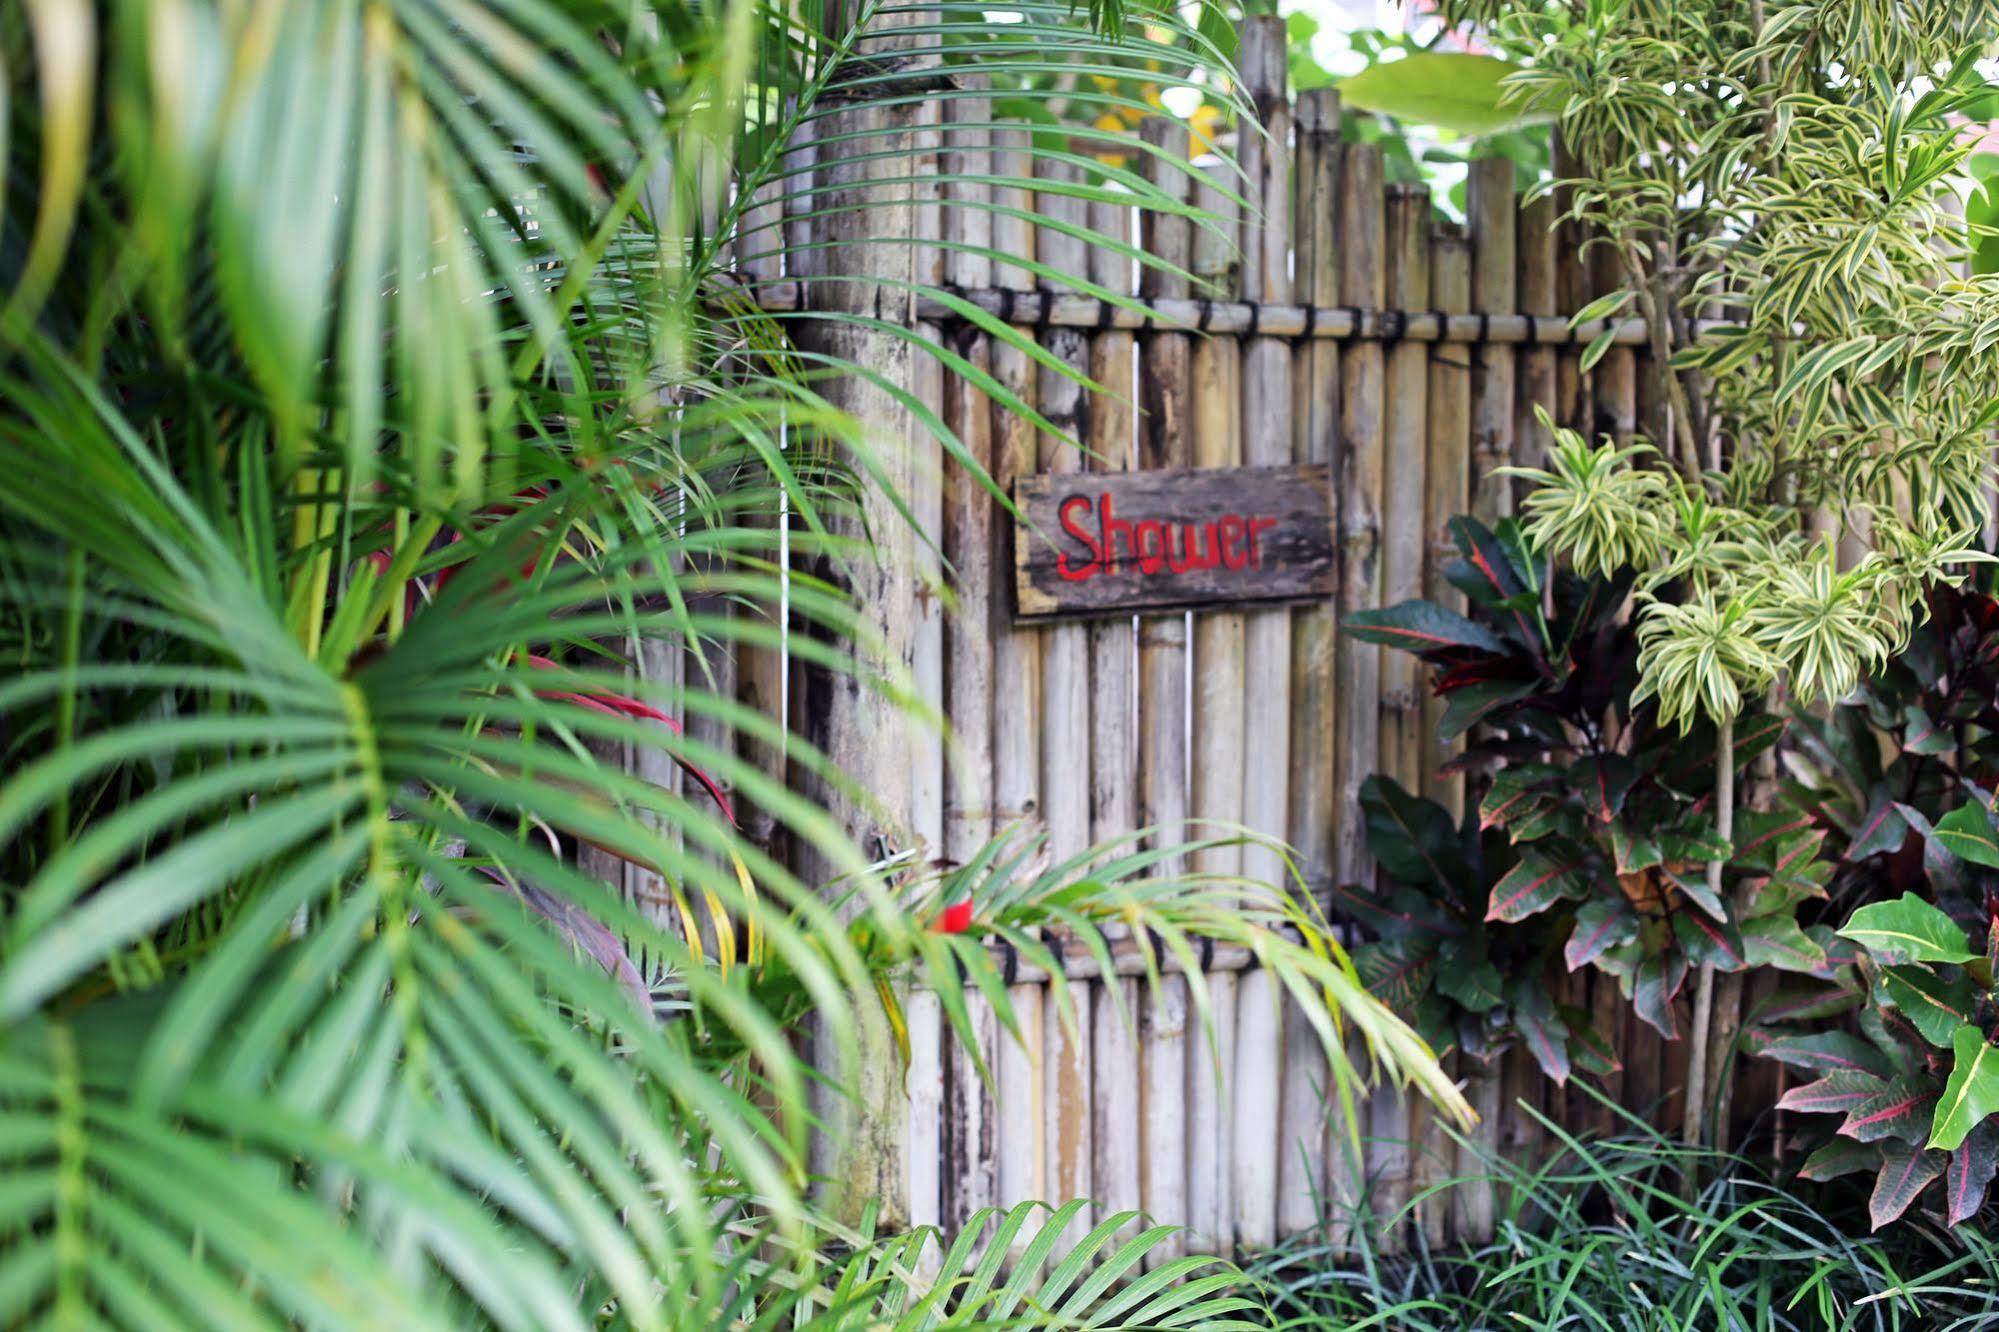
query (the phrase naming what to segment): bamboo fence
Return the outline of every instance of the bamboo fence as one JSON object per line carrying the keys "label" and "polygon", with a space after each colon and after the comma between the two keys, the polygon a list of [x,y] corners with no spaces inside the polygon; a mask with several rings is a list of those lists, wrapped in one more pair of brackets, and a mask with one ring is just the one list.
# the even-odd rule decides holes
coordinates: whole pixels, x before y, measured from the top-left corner
{"label": "bamboo fence", "polygon": [[[1466,796],[1415,662],[1337,634],[1338,615],[1422,594],[1449,602],[1447,519],[1465,510],[1492,521],[1515,509],[1507,464],[1539,461],[1547,443],[1535,409],[1589,433],[1629,438],[1657,405],[1640,399],[1643,323],[1614,320],[1609,352],[1585,371],[1582,350],[1606,325],[1568,319],[1617,280],[1549,196],[1523,205],[1508,161],[1473,162],[1465,223],[1443,222],[1424,188],[1386,182],[1379,148],[1343,142],[1335,92],[1286,97],[1282,22],[1247,21],[1238,55],[1244,93],[1266,122],[1192,180],[1146,156],[1154,180],[1217,218],[1208,226],[1061,192],[1083,176],[1073,161],[1033,157],[1038,191],[990,186],[1027,169],[1025,130],[991,128],[991,102],[973,85],[929,108],[839,110],[843,133],[916,135],[952,184],[925,190],[921,163],[793,161],[785,197],[749,214],[773,238],[742,274],[773,312],[934,284],[1025,331],[1070,374],[1056,373],[934,299],[910,298],[900,315],[1029,404],[1081,449],[996,406],[969,376],[920,365],[892,337],[848,332],[846,345],[923,399],[1003,487],[1030,473],[1317,463],[1332,466],[1339,575],[1334,605],[1160,614],[1021,627],[1011,612],[1011,519],[978,481],[917,437],[906,412],[863,385],[828,395],[911,442],[895,481],[935,544],[895,538],[856,594],[953,737],[917,736],[858,696],[816,697],[777,651],[745,654],[722,668],[740,700],[764,711],[787,707],[813,740],[903,818],[911,843],[956,860],[1022,820],[1045,826],[1058,859],[1107,837],[1190,819],[1243,825],[1290,843],[1313,893],[1374,880],[1356,800],[1361,781],[1382,771],[1460,811]],[[1144,990],[1135,944],[1107,976],[1085,954],[1063,956],[1077,995],[1075,1030],[1060,1022],[1044,976],[1022,968],[1008,990],[1025,1039],[1008,1038],[982,999],[971,1010],[989,1081],[944,1027],[934,996],[908,997],[913,1061],[865,1166],[836,1169],[890,1201],[888,1216],[955,1229],[986,1205],[1083,1196],[1189,1227],[1152,1256],[1266,1245],[1352,1203],[1406,1217],[1432,1241],[1492,1233],[1495,1202],[1489,1190],[1428,1191],[1488,1150],[1522,1160],[1545,1147],[1536,1114],[1579,1129],[1608,1127],[1603,1108],[1553,1086],[1517,1051],[1492,1064],[1454,1057],[1484,1120],[1462,1151],[1423,1105],[1384,1092],[1361,1108],[1367,1152],[1356,1162],[1321,1098],[1328,1071],[1313,1034],[1246,954],[1219,949],[1203,968],[1214,1027],[1212,1048],[1190,1011],[1187,979],[1170,966],[1157,995]],[[1612,1097],[1673,1123],[1686,1055],[1634,1019],[1610,982],[1577,974],[1562,998],[1591,1012],[1626,1064],[1601,1084]],[[854,285],[803,282],[831,256],[824,227],[909,228],[944,245],[860,246]],[[1196,281],[1135,264],[1034,217],[1126,235]],[[1196,870],[1277,878],[1283,867],[1261,849],[1205,849]],[[839,211],[837,190],[882,186],[878,170],[901,170],[906,209]],[[1141,298],[1140,310],[1073,293],[1059,274]],[[1185,142],[1185,127],[1160,118],[1142,131],[1161,150]],[[1038,264],[1054,278],[972,252],[986,248]],[[773,775],[785,756],[748,750]]]}

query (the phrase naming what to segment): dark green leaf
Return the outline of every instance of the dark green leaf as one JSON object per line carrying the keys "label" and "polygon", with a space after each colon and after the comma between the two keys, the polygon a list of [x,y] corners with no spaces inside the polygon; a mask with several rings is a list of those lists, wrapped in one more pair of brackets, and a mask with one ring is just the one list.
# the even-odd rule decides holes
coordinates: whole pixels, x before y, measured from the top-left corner
{"label": "dark green leaf", "polygon": [[1975,957],[1962,930],[1934,905],[1908,892],[1896,901],[1872,903],[1857,910],[1839,934],[1864,946],[1884,966],[1924,961],[1962,963]]}
{"label": "dark green leaf", "polygon": [[1818,1181],[1827,1181],[1847,1174],[1877,1170],[1881,1162],[1881,1148],[1874,1144],[1862,1144],[1849,1139],[1835,1137],[1813,1152],[1799,1169],[1799,1175],[1803,1178]]}
{"label": "dark green leaf", "polygon": [[1999,1109],[1999,1054],[1978,1027],[1969,1024],[1959,1027],[1952,1040],[1953,1067],[1937,1106],[1927,1145],[1948,1152],[1962,1143],[1971,1131]]}
{"label": "dark green leaf", "polygon": [[1989,867],[1999,868],[1999,833],[1995,833],[1991,817],[1983,805],[1972,801],[1952,811],[1936,823],[1932,835],[1960,859]]}
{"label": "dark green leaf", "polygon": [[1883,968],[1876,980],[1876,999],[1896,1007],[1930,1043],[1940,1047],[1949,1047],[1957,1030],[1972,1019],[1974,993],[1968,980],[1960,973],[1945,976],[1919,965]]}
{"label": "dark green leaf", "polygon": [[1846,1032],[1829,1032],[1814,1035],[1779,1038],[1760,1044],[1754,1052],[1783,1063],[1823,1074],[1839,1071],[1864,1072],[1887,1078],[1893,1072],[1886,1059],[1869,1044]]}
{"label": "dark green leaf", "polygon": [[1488,628],[1429,601],[1410,599],[1384,609],[1350,613],[1340,622],[1343,631],[1359,639],[1420,654],[1451,647],[1503,654],[1511,649]]}
{"label": "dark green leaf", "polygon": [[1409,793],[1391,778],[1375,774],[1361,784],[1360,801],[1366,824],[1368,849],[1391,876],[1411,885],[1450,889],[1466,884],[1471,876],[1462,851],[1458,831],[1449,813],[1434,801]]}

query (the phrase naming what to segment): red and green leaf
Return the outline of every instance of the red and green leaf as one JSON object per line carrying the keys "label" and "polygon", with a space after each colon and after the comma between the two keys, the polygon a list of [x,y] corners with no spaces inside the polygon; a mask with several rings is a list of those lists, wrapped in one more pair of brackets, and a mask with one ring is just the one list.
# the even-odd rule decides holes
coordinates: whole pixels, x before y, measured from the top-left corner
{"label": "red and green leaf", "polygon": [[1835,1031],[1810,1035],[1771,1039],[1755,1043],[1753,1052],[1788,1065],[1824,1074],[1836,1071],[1859,1071],[1886,1077],[1893,1072],[1886,1058],[1869,1044],[1848,1033]]}
{"label": "red and green leaf", "polygon": [[1882,1164],[1869,1204],[1872,1228],[1877,1230],[1901,1217],[1923,1191],[1944,1172],[1945,1156],[1896,1140],[1882,1145]]}
{"label": "red and green leaf", "polygon": [[1953,1226],[1961,1224],[1977,1213],[1982,1205],[1989,1185],[1999,1167],[1999,1130],[1989,1123],[1978,1127],[1950,1154],[1945,1173],[1947,1195],[1946,1224]]}
{"label": "red and green leaf", "polygon": [[1638,966],[1633,982],[1632,999],[1635,1013],[1668,1040],[1676,1040],[1679,1036],[1674,1002],[1689,970],[1684,954],[1675,951],[1646,957]]}
{"label": "red and green leaf", "polygon": [[1710,965],[1724,972],[1740,971],[1745,965],[1745,945],[1741,934],[1729,923],[1711,920],[1699,913],[1682,910],[1674,913],[1673,922],[1675,936],[1688,957],[1695,965]]}
{"label": "red and green leaf", "polygon": [[1752,966],[1770,966],[1781,970],[1810,974],[1821,974],[1828,966],[1825,951],[1800,927],[1794,917],[1783,914],[1772,914],[1742,922],[1741,933],[1747,962]]}
{"label": "red and green leaf", "polygon": [[1564,950],[1564,960],[1569,971],[1573,971],[1597,959],[1607,950],[1635,938],[1639,927],[1638,917],[1623,896],[1602,895],[1591,900],[1578,910],[1574,930]]}
{"label": "red and green leaf", "polygon": [[1861,821],[1847,847],[1844,858],[1849,861],[1863,860],[1878,854],[1891,853],[1900,848],[1910,832],[1909,824],[1898,808],[1898,803],[1884,792],[1875,801]]}
{"label": "red and green leaf", "polygon": [[1379,610],[1352,612],[1341,621],[1343,631],[1361,640],[1420,654],[1451,648],[1471,649],[1502,656],[1513,650],[1487,627],[1435,603],[1412,598]]}
{"label": "red and green leaf", "polygon": [[1815,1081],[1791,1088],[1777,1103],[1776,1109],[1804,1113],[1849,1113],[1859,1106],[1888,1091],[1886,1081],[1872,1074],[1851,1070],[1839,1070],[1825,1075]]}
{"label": "red and green leaf", "polygon": [[1523,920],[1547,908],[1557,901],[1582,896],[1587,886],[1580,869],[1581,855],[1556,857],[1539,850],[1530,850],[1492,889],[1487,919],[1512,923]]}
{"label": "red and green leaf", "polygon": [[1856,1141],[1873,1142],[1893,1138],[1921,1145],[1928,1131],[1931,1107],[1937,1102],[1935,1085],[1925,1079],[1896,1078],[1884,1089],[1852,1106],[1837,1132]]}

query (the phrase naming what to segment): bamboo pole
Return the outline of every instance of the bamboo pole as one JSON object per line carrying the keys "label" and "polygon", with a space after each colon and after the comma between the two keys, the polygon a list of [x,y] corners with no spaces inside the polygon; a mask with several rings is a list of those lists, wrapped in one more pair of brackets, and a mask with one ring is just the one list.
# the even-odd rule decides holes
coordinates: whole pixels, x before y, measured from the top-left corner
{"label": "bamboo pole", "polygon": [[[1332,605],[1322,604],[1297,610],[1291,616],[1290,698],[1291,736],[1288,835],[1307,887],[1317,893],[1331,881],[1338,813],[1334,799],[1335,718],[1333,665],[1336,624]],[[1330,1126],[1325,1090],[1329,1071],[1317,1032],[1293,1002],[1282,1002],[1284,1054],[1276,1226],[1280,1234],[1301,1231],[1317,1222],[1327,1170]],[[1339,301],[1338,195],[1342,154],[1337,93],[1317,89],[1298,98],[1295,167],[1295,294],[1316,306]],[[1332,464],[1335,456],[1339,396],[1338,347],[1316,339],[1292,346],[1289,370],[1293,388],[1291,459],[1303,463]]]}
{"label": "bamboo pole", "polygon": [[[1237,61],[1245,90],[1263,118],[1262,135],[1244,125],[1237,148],[1247,197],[1257,213],[1244,227],[1240,292],[1249,301],[1278,303],[1292,300],[1290,261],[1290,111],[1285,92],[1288,47],[1284,20],[1271,14],[1243,21]],[[1284,1064],[1279,997],[1266,974],[1252,971],[1241,984],[1234,1100],[1235,1235],[1239,1244],[1263,1247],[1275,1241],[1283,1105],[1299,1094],[1292,1085],[1302,1081],[1309,1095],[1311,1067]],[[1257,759],[1243,768],[1244,821],[1280,844],[1289,834],[1291,610],[1251,612],[1244,621],[1245,747]],[[1243,349],[1243,461],[1250,466],[1286,464],[1292,460],[1290,348],[1280,338],[1250,337]],[[1246,877],[1284,886],[1288,871],[1281,854],[1254,844],[1245,851]],[[1310,1155],[1319,1155],[1315,1131]]]}
{"label": "bamboo pole", "polygon": [[[1425,597],[1445,606],[1459,609],[1464,598],[1447,580],[1444,572],[1458,553],[1448,530],[1449,520],[1467,511],[1471,492],[1470,357],[1476,350],[1438,345],[1430,351],[1425,474],[1425,528],[1428,550],[1425,572]],[[1432,230],[1430,305],[1443,312],[1455,312],[1469,307],[1471,250],[1462,229],[1454,224],[1440,224]],[[1444,702],[1425,690],[1422,711],[1424,793],[1442,802],[1456,818],[1463,814],[1464,780],[1461,774],[1444,774],[1440,770],[1457,746],[1446,746],[1439,736]]]}
{"label": "bamboo pole", "polygon": [[[1381,561],[1383,605],[1423,596],[1425,585],[1429,350],[1420,343],[1396,343],[1386,349]],[[1423,774],[1422,673],[1416,660],[1400,652],[1380,654],[1380,770],[1408,790],[1419,790]],[[1390,307],[1408,307],[1425,301],[1430,293],[1429,254],[1430,196],[1425,188],[1396,184],[1388,189],[1386,209],[1385,298]],[[1411,1197],[1412,1108],[1396,1088],[1383,1087],[1374,1094],[1371,1110],[1376,1143],[1373,1173],[1377,1210],[1386,1217],[1399,1213]]]}
{"label": "bamboo pole", "polygon": [[[1517,301],[1521,313],[1538,318],[1553,317],[1559,312],[1557,285],[1558,259],[1554,196],[1546,194],[1522,206],[1518,222]],[[1518,353],[1518,380],[1514,430],[1516,459],[1531,465],[1539,465],[1552,441],[1537,419],[1536,407],[1557,416],[1557,349],[1535,344]]]}
{"label": "bamboo pole", "polygon": [[[1472,253],[1471,299],[1473,311],[1488,315],[1516,311],[1517,210],[1513,166],[1507,159],[1493,158],[1472,162],[1469,180],[1468,219]],[[1515,349],[1489,343],[1474,349],[1472,388],[1473,514],[1489,524],[1513,513],[1512,482],[1497,472],[1514,459]],[[1460,1158],[1461,1173],[1475,1173],[1479,1155],[1499,1149],[1497,1118],[1501,1094],[1500,1069],[1492,1064],[1467,1061],[1460,1066],[1472,1079],[1468,1093],[1482,1116]],[[1494,1198],[1489,1185],[1471,1184],[1456,1190],[1461,1234],[1477,1240],[1490,1236],[1494,1220]]]}
{"label": "bamboo pole", "polygon": [[[1467,510],[1470,496],[1470,366],[1467,349],[1441,344],[1430,347],[1427,383],[1424,507],[1425,559],[1423,573],[1425,597],[1448,607],[1458,608],[1463,596],[1443,576],[1457,552],[1447,530],[1450,519]],[[1424,1195],[1454,1173],[1456,1147],[1427,1101],[1414,1100],[1410,1111],[1412,1226],[1420,1227],[1425,1242],[1434,1246],[1446,1242],[1451,1217],[1448,1194]],[[1470,299],[1470,251],[1464,232],[1457,224],[1441,223],[1430,228],[1430,306],[1449,313],[1468,309]],[[1444,774],[1440,768],[1455,748],[1438,738],[1444,703],[1425,689],[1421,698],[1421,791],[1461,818],[1465,784],[1461,774]],[[1446,1067],[1454,1067],[1457,1057],[1449,1055]]]}
{"label": "bamboo pole", "polygon": [[[1512,162],[1503,158],[1487,158],[1472,162],[1469,177],[1468,220],[1473,255],[1472,310],[1485,315],[1514,313],[1517,216]],[[1494,473],[1514,460],[1515,355],[1512,348],[1489,344],[1477,348],[1473,376],[1473,412],[1472,425],[1474,513],[1489,524],[1513,512],[1512,483]]]}
{"label": "bamboo pole", "polygon": [[[877,555],[831,571],[889,661],[913,661],[918,584],[915,540],[888,492],[911,493],[921,456],[906,409],[885,385],[914,386],[915,368],[908,344],[855,321],[806,323],[799,338],[817,352],[870,365],[880,378],[829,380],[821,391],[832,404],[852,415],[872,438],[891,442],[875,454],[880,473],[863,494],[858,513],[837,518],[842,535],[872,535]],[[853,280],[827,284],[822,297],[831,307],[874,317],[878,305],[903,317],[896,293],[907,291],[915,271],[911,245],[882,243],[883,236],[910,236],[915,219],[909,196],[910,154],[888,150],[912,133],[914,108],[906,104],[861,102],[840,105],[820,122],[832,142],[847,145],[841,155],[815,164],[815,202],[826,212],[814,225],[814,240],[830,242],[831,261],[850,266]],[[879,1223],[897,1229],[908,1221],[908,1105],[894,1034],[876,1004],[861,1002],[858,1066],[843,1068],[837,1047],[821,1032],[814,1039],[815,1064],[847,1082],[848,1096],[820,1095],[814,1107],[824,1131],[814,1137],[813,1173],[828,1181],[829,1205],[846,1219],[857,1221],[863,1206],[877,1206]],[[800,783],[856,841],[906,847],[921,755],[913,753],[898,705],[847,675],[828,672],[813,689],[814,705],[800,714],[804,735],[853,786],[802,773]],[[809,845],[797,849],[797,870],[807,883],[829,883],[843,867]]]}
{"label": "bamboo pole", "polygon": [[[1139,1123],[1141,1205],[1151,1217],[1178,1222],[1187,1216],[1186,1104],[1188,987],[1184,976],[1170,975],[1143,1002]],[[1139,620],[1139,823],[1160,830],[1156,844],[1169,845],[1181,838],[1189,810],[1187,724],[1187,615],[1178,613]],[[1187,333],[1163,332],[1145,336],[1140,357],[1139,467],[1156,469],[1188,467],[1193,463],[1189,432],[1191,347]],[[1192,227],[1186,218],[1148,209],[1142,217],[1142,248],[1166,264],[1186,270],[1192,262]],[[1148,156],[1148,172],[1153,184],[1183,203],[1191,197],[1191,180],[1179,164]],[[1185,295],[1189,282],[1173,273],[1149,267],[1141,273],[1141,296]],[[1168,151],[1185,136],[1179,121],[1158,116],[1147,121],[1141,131],[1148,145]],[[1181,1257],[1185,1238],[1177,1232],[1147,1255],[1148,1268]],[[1162,875],[1176,875],[1188,868],[1177,858],[1160,865]]]}
{"label": "bamboo pole", "polygon": [[[1096,987],[1092,1095],[1095,1200],[1106,1213],[1133,1210],[1140,1206],[1139,1119],[1140,1092],[1136,1021],[1137,980],[1107,980]],[[1135,728],[1137,647],[1133,617],[1096,618],[1089,623],[1091,750],[1090,816],[1092,841],[1100,842],[1127,834],[1138,827],[1138,735]],[[1113,329],[1094,335],[1090,348],[1091,376],[1103,389],[1088,400],[1089,470],[1105,473],[1127,472],[1133,466],[1136,431],[1134,403],[1134,334]],[[1130,260],[1103,244],[1089,250],[1091,279],[1111,290],[1131,291],[1134,277]],[[1090,203],[1091,229],[1106,237],[1128,240],[1132,210],[1119,202],[1100,200]],[[1112,926],[1112,937],[1124,932],[1122,926]]]}
{"label": "bamboo pole", "polygon": [[[1038,818],[1040,806],[1040,734],[1034,720],[1041,715],[1040,630],[1014,628],[1008,596],[996,590],[989,599],[993,687],[992,787],[995,831],[1006,832]],[[997,1188],[1001,1205],[1049,1197],[1045,1127],[1045,997],[1042,985],[1024,982],[1009,986],[1008,997],[1020,1031],[1017,1036],[1002,1033],[996,1070]],[[1024,416],[992,405],[993,477],[1009,495],[1016,479],[1037,469],[1037,431]],[[1002,255],[1033,256],[1036,229],[1023,217],[1033,201],[1029,190],[1007,187],[994,190],[993,244]],[[994,378],[1024,404],[1036,400],[1036,365],[1024,351],[996,339],[990,343]],[[1021,179],[1031,173],[1027,130],[1003,129],[992,133],[994,176]],[[984,560],[985,577],[994,579],[1011,566],[1012,523],[989,496],[991,543]],[[1028,271],[1013,264],[996,265],[995,281],[1006,287],[1027,288]]]}
{"label": "bamboo pole", "polygon": [[[994,508],[980,478],[966,467],[953,467],[945,483],[941,530],[944,557],[954,574],[955,605],[944,622],[942,639],[945,712],[953,739],[942,795],[942,857],[960,865],[978,856],[993,834],[993,599],[999,571],[989,563],[994,545]],[[976,1212],[997,1203],[999,1142],[990,1072],[999,1058],[1000,1033],[996,1014],[985,994],[966,994],[971,1043],[953,1040],[946,1062],[944,1221],[954,1231]],[[948,179],[942,232],[949,245],[938,247],[947,284],[982,287],[994,279],[991,259],[992,219],[989,188],[978,178],[991,172],[984,128],[991,110],[988,98],[960,96],[941,102],[946,118],[970,127],[945,130],[943,167]],[[973,461],[988,471],[993,467],[992,404],[971,379],[955,374],[948,380],[943,419]],[[974,328],[961,325],[949,331],[959,355],[979,372],[991,372],[990,339]],[[977,89],[977,75],[967,75],[964,87]],[[923,610],[944,604],[940,596]]]}
{"label": "bamboo pole", "polygon": [[[1554,196],[1544,195],[1520,207],[1517,239],[1517,306],[1522,312],[1539,318],[1558,314],[1558,259]],[[1525,1162],[1537,1159],[1542,1151],[1542,1131],[1537,1120],[1519,1108],[1522,1104],[1559,1111],[1549,1098],[1560,1093],[1526,1049],[1517,1047],[1506,1056],[1501,1070],[1502,1148],[1510,1159]],[[1557,411],[1557,352],[1553,347],[1531,346],[1519,352],[1515,427],[1515,458],[1525,463],[1540,465],[1554,441],[1539,419],[1539,411],[1554,417]]]}
{"label": "bamboo pole", "polygon": [[[1044,630],[1041,641],[1041,795],[1051,854],[1059,863],[1083,852],[1090,842],[1090,638],[1086,624],[1062,624]],[[1072,1031],[1062,1021],[1058,1004],[1044,1002],[1043,1041],[1047,1185],[1055,1201],[1094,1197],[1090,1061],[1094,1008],[1089,987],[1082,987],[1074,998]],[[1088,397],[1081,385],[1091,369],[1088,338],[1078,330],[1050,329],[1042,344],[1065,368],[1063,373],[1042,366],[1037,387],[1040,412],[1069,442],[1042,437],[1039,471],[1068,474],[1081,470]],[[1035,238],[1037,258],[1062,274],[1088,275],[1087,244],[1055,227],[1042,227]],[[1074,225],[1088,222],[1087,206],[1079,199],[1050,190],[1037,193],[1036,212]],[[1049,181],[1078,181],[1081,169],[1067,161],[1037,156],[1035,175]],[[1080,1239],[1091,1219],[1087,1207],[1069,1234]],[[1044,290],[1058,285],[1044,277]]]}
{"label": "bamboo pole", "polygon": [[[1225,1252],[1233,1245],[1233,1176],[1231,1170],[1227,1089],[1234,1076],[1237,976],[1232,970],[1207,977],[1210,1009],[1188,1063],[1188,1251]],[[1233,826],[1241,822],[1244,754],[1243,615],[1233,611],[1213,611],[1193,616],[1191,805],[1196,820]],[[1242,465],[1240,349],[1234,337],[1211,336],[1196,339],[1191,350],[1189,394],[1194,466],[1211,468]],[[1229,195],[1203,181],[1197,188],[1196,203],[1216,221],[1194,232],[1192,272],[1211,288],[1234,289],[1239,221],[1232,169],[1224,162],[1205,164],[1206,175],[1229,186]],[[1196,859],[1194,869],[1205,874],[1232,875],[1242,872],[1240,847],[1206,849]]]}

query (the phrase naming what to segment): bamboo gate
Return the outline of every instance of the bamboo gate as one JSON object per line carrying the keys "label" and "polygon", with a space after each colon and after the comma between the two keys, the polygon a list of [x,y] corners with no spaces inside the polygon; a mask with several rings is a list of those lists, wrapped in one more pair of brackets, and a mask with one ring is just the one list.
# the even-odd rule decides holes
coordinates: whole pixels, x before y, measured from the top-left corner
{"label": "bamboo gate", "polygon": [[[823,334],[827,349],[862,359],[881,380],[830,385],[825,394],[904,449],[883,481],[901,490],[933,548],[886,508],[872,515],[880,555],[851,590],[866,618],[948,724],[956,745],[907,724],[849,684],[809,678],[775,650],[701,666],[749,707],[785,715],[903,821],[876,833],[884,844],[963,860],[1010,824],[1039,821],[1059,858],[1131,830],[1193,819],[1241,823],[1291,844],[1314,892],[1371,879],[1356,791],[1377,770],[1449,804],[1462,802],[1461,779],[1439,776],[1438,712],[1411,659],[1338,636],[1337,615],[1421,595],[1449,599],[1447,518],[1467,510],[1489,521],[1511,512],[1516,496],[1497,468],[1542,457],[1537,407],[1589,435],[1630,439],[1651,416],[1643,323],[1618,322],[1610,350],[1586,372],[1581,353],[1601,325],[1571,328],[1568,315],[1619,284],[1605,246],[1588,249],[1553,197],[1522,204],[1510,161],[1473,162],[1466,223],[1440,222],[1425,188],[1386,182],[1378,148],[1342,142],[1336,93],[1286,94],[1282,20],[1246,22],[1238,66],[1266,134],[1239,134],[1233,190],[1253,206],[1246,217],[1206,185],[1195,201],[1228,220],[1220,231],[1067,194],[923,183],[929,161],[956,182],[979,176],[1082,180],[1081,166],[1028,154],[1024,130],[992,129],[984,97],[857,99],[830,112],[821,142],[913,135],[923,161],[856,149],[853,159],[790,162],[784,199],[758,203],[745,217],[739,273],[767,310],[838,307],[907,320],[1004,385],[1085,447],[1062,445],[892,336],[849,327]],[[1366,1160],[1351,1162],[1319,1096],[1327,1070],[1313,1034],[1248,958],[1218,951],[1205,965],[1224,1079],[1218,1083],[1178,974],[1150,998],[1129,940],[1113,976],[1074,955],[1079,1034],[1066,1034],[1041,979],[1019,977],[1008,995],[1027,1037],[1017,1044],[972,996],[991,1085],[949,1036],[934,996],[912,995],[908,1078],[877,1048],[859,1096],[872,1107],[852,1141],[826,1145],[819,1163],[898,1220],[956,1227],[983,1205],[1090,1197],[1104,1214],[1132,1207],[1189,1230],[1153,1257],[1265,1245],[1364,1195],[1382,1216],[1473,1164],[1419,1105],[1386,1092],[1365,1107]],[[943,461],[890,384],[926,403],[1003,486],[1036,472],[1330,463],[1334,480],[1337,604],[1165,614],[1018,628],[1010,608],[1011,520],[973,477]],[[1483,1118],[1474,1143],[1520,1160],[1543,1148],[1543,1129],[1516,1101],[1572,1128],[1611,1128],[1607,1110],[1549,1083],[1522,1051],[1492,1065],[1457,1062]],[[1576,974],[1565,1000],[1590,1011],[1626,1064],[1600,1084],[1612,1098],[1676,1124],[1687,1051],[1634,1019],[1611,980]],[[1052,357],[1118,392],[1092,396],[936,301],[905,297],[928,285],[1029,330]],[[1418,1202],[1411,1217],[1433,1239],[1491,1233],[1493,1192],[1469,1187]],[[1073,291],[1061,280],[944,244],[825,246],[860,234],[966,242],[1144,299],[1153,319]],[[1078,241],[1063,221],[1133,238],[1209,285],[1207,292]],[[1275,859],[1237,847],[1208,853],[1201,870],[1278,877]],[[1155,147],[1185,143],[1186,127],[1162,118],[1142,128]],[[670,647],[641,662],[648,675],[693,669]],[[821,795],[861,833],[870,818],[837,790]],[[738,740],[782,778],[785,755]],[[1185,174],[1153,172],[1187,197]]]}

